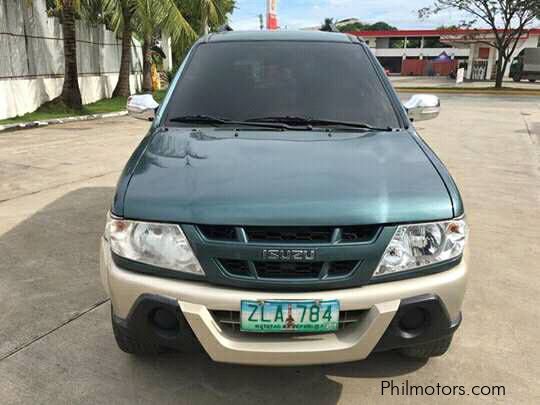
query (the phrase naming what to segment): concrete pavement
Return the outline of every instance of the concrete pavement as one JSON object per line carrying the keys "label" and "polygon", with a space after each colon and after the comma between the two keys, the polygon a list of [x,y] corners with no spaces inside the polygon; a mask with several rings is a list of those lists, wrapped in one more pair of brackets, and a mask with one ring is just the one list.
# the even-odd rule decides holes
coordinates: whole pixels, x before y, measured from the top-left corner
{"label": "concrete pavement", "polygon": [[[203,353],[165,355],[153,358],[133,358],[117,349],[110,329],[109,306],[99,281],[97,248],[118,173],[149,124],[127,118],[76,123],[0,135],[0,353],[0,403],[272,403],[295,404],[461,402],[539,403],[540,391],[535,379],[540,373],[538,342],[540,279],[538,270],[540,217],[538,210],[540,199],[540,101],[532,98],[449,96],[442,97],[443,112],[437,120],[419,123],[418,129],[450,169],[462,191],[471,228],[470,284],[465,303],[463,324],[456,336],[451,351],[444,357],[423,362],[407,360],[392,352],[373,355],[365,361],[342,365],[281,368],[247,367],[214,363]],[[381,396],[381,380],[392,380],[396,386],[408,380],[409,384],[480,385],[505,385],[506,396]]]}
{"label": "concrete pavement", "polygon": [[[411,76],[391,76],[390,80],[396,88],[405,88],[409,87],[416,88],[420,88],[424,87],[431,88],[439,88],[443,89],[448,88],[477,89],[488,88],[494,86],[494,81],[467,81],[461,84],[457,85],[454,79],[446,77]],[[526,80],[515,82],[511,79],[506,79],[503,84],[504,88],[509,88],[521,90],[526,89],[540,91],[540,80],[533,83]]]}

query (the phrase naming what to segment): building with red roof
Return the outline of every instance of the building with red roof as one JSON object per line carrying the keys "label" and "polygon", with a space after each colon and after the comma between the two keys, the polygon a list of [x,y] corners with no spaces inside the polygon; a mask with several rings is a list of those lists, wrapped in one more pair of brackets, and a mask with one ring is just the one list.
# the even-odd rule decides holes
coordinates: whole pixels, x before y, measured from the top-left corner
{"label": "building with red roof", "polygon": [[[466,67],[466,79],[487,80],[494,78],[496,66],[497,50],[487,43],[494,40],[494,33],[488,29],[448,29],[444,30],[428,29],[418,29],[416,30],[357,31],[349,33],[363,39],[368,45],[385,68],[392,74],[415,75],[429,75],[446,74],[460,64]],[[540,28],[525,30],[519,41],[514,56],[517,56],[524,48],[540,47]]]}

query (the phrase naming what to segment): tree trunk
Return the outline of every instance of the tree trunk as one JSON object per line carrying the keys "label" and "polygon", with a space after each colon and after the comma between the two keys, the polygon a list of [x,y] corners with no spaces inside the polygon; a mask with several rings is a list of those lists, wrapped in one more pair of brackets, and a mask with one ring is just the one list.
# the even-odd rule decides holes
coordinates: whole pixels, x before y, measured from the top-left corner
{"label": "tree trunk", "polygon": [[203,36],[208,35],[209,31],[208,20],[208,16],[206,15],[204,15],[201,20],[201,25],[200,34]]}
{"label": "tree trunk", "polygon": [[63,0],[63,7],[62,12],[63,20],[62,25],[64,52],[64,60],[65,64],[64,73],[64,82],[60,99],[68,106],[75,109],[82,109],[82,102],[78,79],[76,47],[75,13],[73,0]]}
{"label": "tree trunk", "polygon": [[146,37],[143,42],[142,48],[143,56],[143,81],[142,88],[143,92],[152,92],[152,80],[151,67],[152,63],[151,58],[151,38]]}
{"label": "tree trunk", "polygon": [[130,76],[132,55],[131,54],[132,31],[131,26],[131,14],[128,12],[124,12],[123,19],[122,46],[122,51],[119,75],[117,84],[112,94],[113,97],[123,96],[127,97],[131,95],[130,86]]}
{"label": "tree trunk", "polygon": [[497,88],[502,88],[503,86],[503,82],[504,78],[508,65],[510,61],[510,57],[503,57],[503,61],[501,69],[500,82],[500,86]]}
{"label": "tree trunk", "polygon": [[503,58],[502,53],[499,49],[499,56],[498,56],[496,64],[497,64],[496,69],[495,88],[497,89],[501,89],[502,87],[504,75],[504,71],[505,67],[503,65]]}

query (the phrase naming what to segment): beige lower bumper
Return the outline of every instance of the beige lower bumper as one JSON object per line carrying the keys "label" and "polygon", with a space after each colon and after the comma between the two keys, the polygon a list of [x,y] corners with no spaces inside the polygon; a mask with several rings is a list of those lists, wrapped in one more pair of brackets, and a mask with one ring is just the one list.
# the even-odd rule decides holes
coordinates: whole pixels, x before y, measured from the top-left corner
{"label": "beige lower bumper", "polygon": [[[451,319],[458,318],[465,290],[467,269],[465,260],[450,270],[437,274],[400,281],[390,282],[343,290],[320,291],[296,293],[284,292],[276,293],[226,288],[202,283],[161,278],[135,273],[118,268],[111,259],[109,246],[103,240],[101,256],[101,277],[110,298],[116,315],[125,319],[137,298],[143,294],[156,294],[177,300],[183,313],[201,344],[213,360],[232,363],[274,365],[290,365],[336,363],[363,359],[368,356],[382,336],[396,312],[402,299],[425,294],[436,294],[446,306]],[[240,311],[240,300],[261,300],[266,299],[296,300],[301,299],[339,299],[341,310],[368,310],[367,315],[353,327],[332,334],[287,336],[280,335],[264,336],[225,332],[211,315],[210,310],[221,310]]]}

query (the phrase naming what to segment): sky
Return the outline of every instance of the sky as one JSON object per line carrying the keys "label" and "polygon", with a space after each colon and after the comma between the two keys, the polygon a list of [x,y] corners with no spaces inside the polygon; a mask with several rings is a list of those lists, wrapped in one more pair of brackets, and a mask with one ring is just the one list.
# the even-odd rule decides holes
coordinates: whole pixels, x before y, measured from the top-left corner
{"label": "sky", "polygon": [[[442,14],[424,21],[418,19],[416,11],[423,7],[431,5],[432,0],[278,0],[277,10],[279,23],[281,28],[296,29],[320,25],[326,17],[338,19],[353,17],[358,18],[363,22],[373,23],[379,21],[384,21],[401,29],[414,28],[432,28],[442,25],[458,24],[462,19],[457,12]],[[260,29],[258,15],[266,12],[266,0],[236,0],[237,6],[231,18],[231,26],[236,30]]]}

